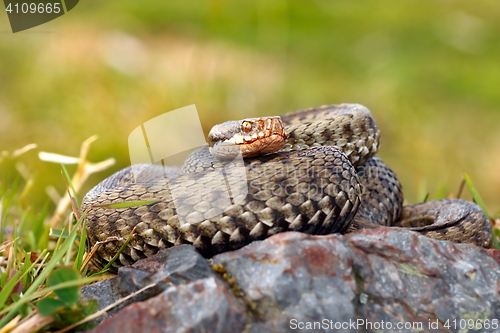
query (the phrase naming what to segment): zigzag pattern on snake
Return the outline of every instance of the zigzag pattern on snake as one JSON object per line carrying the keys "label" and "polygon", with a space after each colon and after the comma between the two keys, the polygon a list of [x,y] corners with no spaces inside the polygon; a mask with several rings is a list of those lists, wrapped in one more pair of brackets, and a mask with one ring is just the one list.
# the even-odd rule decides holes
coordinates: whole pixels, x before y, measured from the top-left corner
{"label": "zigzag pattern on snake", "polygon": [[[281,116],[288,134],[283,148],[278,152],[244,159],[244,164],[233,161],[220,161],[211,156],[206,146],[192,153],[184,164],[183,173],[157,165],[138,165],[126,168],[114,174],[89,191],[83,200],[82,209],[87,211],[88,247],[116,236],[122,240],[105,242],[97,251],[92,263],[101,268],[110,261],[135,226],[136,234],[114,264],[114,269],[152,255],[162,249],[181,244],[192,244],[206,257],[226,251],[237,249],[255,240],[261,240],[277,233],[292,230],[313,234],[346,233],[359,229],[386,226],[406,228],[436,239],[470,243],[485,247],[491,247],[491,224],[477,205],[463,200],[449,199],[404,206],[401,186],[394,172],[376,155],[379,146],[380,132],[369,110],[358,104],[341,104],[303,110]],[[102,207],[108,204],[149,200],[156,202],[137,207],[111,208]]]}

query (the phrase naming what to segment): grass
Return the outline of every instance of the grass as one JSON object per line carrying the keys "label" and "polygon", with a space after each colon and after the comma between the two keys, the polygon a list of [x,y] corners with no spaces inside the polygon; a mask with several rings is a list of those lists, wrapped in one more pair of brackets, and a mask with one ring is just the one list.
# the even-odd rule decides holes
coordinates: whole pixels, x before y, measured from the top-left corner
{"label": "grass", "polygon": [[[0,332],[6,332],[15,327],[21,327],[27,331],[38,330],[57,330],[61,332],[71,329],[83,330],[93,327],[87,321],[97,316],[97,304],[95,300],[82,301],[78,298],[80,286],[96,281],[106,270],[107,266],[99,272],[89,269],[85,244],[85,212],[80,212],[76,196],[76,188],[81,188],[83,179],[87,178],[88,174],[81,174],[81,170],[95,171],[109,166],[109,162],[93,164],[88,162],[86,158],[90,145],[94,138],[83,143],[77,169],[72,178],[63,163],[61,166],[63,178],[71,195],[72,209],[70,213],[66,212],[57,230],[49,227],[53,216],[60,215],[61,205],[53,209],[47,204],[37,207],[30,205],[30,189],[34,180],[22,165],[22,155],[36,146],[31,146],[13,153],[2,152],[0,163],[1,174],[14,178],[3,178],[0,182],[0,267],[1,271],[0,286]],[[464,182],[474,199],[492,222],[482,199],[469,176],[464,174]],[[50,155],[42,154],[43,159],[55,161],[69,161],[67,157],[54,154]],[[500,249],[498,241],[500,231],[495,228],[494,248]],[[133,202],[126,205],[144,204],[144,202]],[[437,196],[446,193],[441,189]],[[131,240],[130,236],[122,248]],[[430,194],[425,194],[426,200]],[[61,198],[58,204],[65,199]]]}
{"label": "grass", "polygon": [[[0,326],[6,331],[13,327],[21,327],[28,331],[42,329],[61,329],[81,320],[97,310],[96,300],[83,301],[79,300],[79,286],[98,280],[98,273],[90,271],[85,259],[85,215],[79,211],[77,201],[71,196],[72,211],[68,216],[67,209],[61,203],[67,203],[66,195],[60,199],[56,208],[49,213],[49,205],[45,204],[41,209],[30,203],[30,189],[34,178],[25,171],[20,158],[30,149],[24,149],[10,154],[3,151],[0,166],[2,174],[15,177],[0,179],[0,258],[1,262],[0,297]],[[85,159],[92,139],[83,143],[78,166],[74,175],[70,178],[65,166],[61,165],[62,173],[69,193],[75,193],[89,174],[108,166],[111,163],[91,164]],[[53,223],[54,217],[65,216],[59,224]],[[63,159],[58,155],[51,155],[54,162]],[[77,329],[90,328],[84,325]]]}

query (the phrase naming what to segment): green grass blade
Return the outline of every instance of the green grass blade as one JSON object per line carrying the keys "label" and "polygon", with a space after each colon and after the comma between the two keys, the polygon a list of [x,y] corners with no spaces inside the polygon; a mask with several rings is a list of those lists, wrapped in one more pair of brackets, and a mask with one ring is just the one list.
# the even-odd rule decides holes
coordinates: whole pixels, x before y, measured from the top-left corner
{"label": "green grass blade", "polygon": [[436,191],[436,192],[434,196],[435,199],[438,200],[447,198],[448,194],[447,186],[446,183],[441,183],[441,184]]}
{"label": "green grass blade", "polygon": [[[12,304],[0,311],[0,315],[9,312],[9,314],[13,312],[17,308],[28,302],[32,299],[38,298],[57,290],[64,289],[69,287],[80,286],[88,284],[97,281],[101,279],[100,277],[84,277],[86,278],[81,278],[77,280],[74,280],[61,283],[55,286],[44,288],[40,290],[31,293],[31,297],[27,297],[23,296],[17,303]],[[0,323],[0,327],[3,327],[8,320],[5,320],[5,316]]]}
{"label": "green grass blade", "polygon": [[[45,280],[52,271],[59,263],[65,254],[68,249],[73,245],[76,234],[77,228],[74,228],[71,234],[53,254],[50,260],[31,285],[18,302],[14,303],[15,306],[7,313],[5,317],[0,320],[0,327],[2,327],[8,322],[17,314],[23,303],[28,301],[33,297],[32,295],[45,281]],[[59,244],[60,239],[58,239]]]}
{"label": "green grass blade", "polygon": [[24,254],[24,261],[22,271],[23,278],[22,279],[24,285],[27,285],[28,283],[28,274],[31,269],[29,268],[32,266],[31,259],[31,253],[29,252],[25,253]]}
{"label": "green grass blade", "polygon": [[49,257],[50,255],[47,250],[44,250],[41,255],[39,256],[43,258],[40,263],[39,267],[34,271],[33,276],[38,276],[40,270],[44,268],[45,263]]}
{"label": "green grass blade", "polygon": [[50,229],[49,234],[50,237],[55,237],[62,238],[64,239],[68,237],[70,233],[66,231],[55,229]]}
{"label": "green grass blade", "polygon": [[[467,173],[464,173],[463,176],[467,186],[469,189],[473,198],[476,203],[483,211],[489,222],[492,220],[481,197],[479,193],[476,189]],[[498,229],[493,228],[493,247],[500,250],[500,243],[497,238],[499,233]]]}
{"label": "green grass blade", "polygon": [[135,233],[135,227],[130,234],[127,239],[115,255],[101,271],[97,273],[92,275],[91,277],[98,276],[106,272],[113,263],[117,260],[119,256],[130,242],[132,239]]}
{"label": "green grass blade", "polygon": [[[0,233],[0,244],[4,243],[3,242],[4,233],[3,230],[4,230],[3,225],[4,207],[4,196],[0,197],[0,231],[3,231],[1,232]],[[1,192],[1,187],[0,190]]]}
{"label": "green grass blade", "polygon": [[83,257],[85,252],[86,234],[86,220],[84,219],[80,237],[80,243],[78,249],[77,255],[74,262],[73,267],[79,271],[80,271],[82,263],[83,263]]}
{"label": "green grass blade", "polygon": [[487,211],[484,202],[481,197],[479,193],[474,186],[470,178],[467,173],[464,173],[463,176],[471,194],[473,198],[477,205],[481,206],[480,207],[483,211],[488,219],[489,220],[491,220],[490,216]]}
{"label": "green grass blade", "polygon": [[79,205],[79,201],[77,195],[77,193],[74,188],[72,182],[72,180],[64,164],[61,164],[61,166],[63,173],[67,186],[69,186],[71,190],[71,196],[73,196],[74,197],[78,207],[78,209],[80,209]]}
{"label": "green grass blade", "polygon": [[47,249],[49,245],[49,241],[50,225],[47,223],[44,227],[43,231],[41,232],[41,236],[38,241],[37,248],[40,249]]}
{"label": "green grass blade", "polygon": [[[69,224],[68,227],[70,231],[70,233],[75,234],[74,241],[78,240],[79,239],[79,235],[77,234],[79,230],[77,226],[81,224],[81,221],[79,221],[73,226],[71,222],[67,223]],[[72,247],[69,247],[66,251],[66,255],[64,259],[64,266],[71,266],[72,254]],[[71,213],[72,220],[73,219],[75,218],[73,213]]]}
{"label": "green grass blade", "polygon": [[9,280],[3,287],[1,291],[0,292],[0,309],[1,311],[4,307],[9,296],[16,285],[20,280],[21,271],[17,271]]}
{"label": "green grass blade", "polygon": [[117,260],[119,256],[130,242],[132,240],[134,233],[131,233],[131,234],[120,248],[113,258],[108,263],[103,269],[103,271],[107,271],[112,264]]}

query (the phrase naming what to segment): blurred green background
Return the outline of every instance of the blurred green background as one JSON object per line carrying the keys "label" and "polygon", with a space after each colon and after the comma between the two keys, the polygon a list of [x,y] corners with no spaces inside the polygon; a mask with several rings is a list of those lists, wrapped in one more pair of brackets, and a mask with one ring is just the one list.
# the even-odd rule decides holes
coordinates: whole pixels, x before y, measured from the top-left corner
{"label": "blurred green background", "polygon": [[[51,22],[24,32],[11,34],[6,13],[0,15],[0,150],[12,151],[30,143],[38,143],[38,148],[18,158],[36,177],[33,204],[40,205],[49,199],[44,191],[47,185],[54,185],[62,192],[64,185],[58,165],[39,161],[36,152],[44,151],[77,156],[81,142],[96,133],[100,138],[92,146],[89,160],[97,162],[113,156],[118,162],[113,168],[91,177],[85,191],[113,172],[129,164],[127,138],[131,131],[145,121],[168,111],[195,103],[206,134],[214,124],[230,119],[279,114],[323,104],[361,103],[372,111],[382,131],[381,157],[399,174],[408,202],[419,202],[430,192],[430,198],[457,192],[464,170],[470,175],[492,214],[500,209],[500,54],[500,8],[497,1],[325,1],[263,0],[254,1],[194,0],[105,1],[83,0],[69,13]],[[0,169],[7,184],[15,175],[6,171]]]}

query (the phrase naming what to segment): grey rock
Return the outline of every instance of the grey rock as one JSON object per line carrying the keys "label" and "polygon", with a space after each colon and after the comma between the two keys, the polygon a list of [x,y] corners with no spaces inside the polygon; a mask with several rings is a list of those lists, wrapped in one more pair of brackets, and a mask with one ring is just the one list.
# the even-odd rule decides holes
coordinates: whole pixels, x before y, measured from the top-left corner
{"label": "grey rock", "polygon": [[105,319],[127,305],[137,301],[145,300],[159,294],[170,286],[190,282],[209,277],[218,277],[204,258],[191,245],[182,245],[158,252],[155,256],[141,260],[130,266],[122,267],[118,270],[118,275],[114,278],[101,281],[97,283],[82,287],[82,299],[94,299],[98,300],[100,310],[139,290],[144,289],[142,292],[116,306],[104,316],[100,317],[98,321]]}
{"label": "grey rock", "polygon": [[[280,233],[263,241],[253,243],[237,251],[220,254],[212,259],[213,267],[190,246],[185,245],[162,251],[158,257],[152,257],[120,270],[116,285],[109,282],[98,290],[107,289],[124,295],[148,285],[164,291],[148,300],[128,305],[96,328],[94,332],[161,332],[338,332],[427,332],[465,332],[463,328],[474,320],[474,332],[500,332],[500,251],[483,249],[469,244],[460,244],[430,239],[416,233],[396,228],[378,228],[341,235],[313,236],[295,232]],[[144,293],[143,298],[152,296]]]}
{"label": "grey rock", "polygon": [[117,276],[121,279],[120,284],[121,290],[125,293],[131,293],[149,285],[156,284],[161,291],[172,285],[177,285],[209,277],[214,276],[214,271],[204,258],[191,245],[183,245],[164,250],[152,257],[141,260],[130,266],[120,268]]}
{"label": "grey rock", "polygon": [[106,320],[91,332],[97,333],[120,332],[124,333],[129,332],[212,332],[217,333],[242,332],[249,319],[245,314],[245,309],[229,291],[224,283],[219,279],[211,277],[199,281],[168,288],[159,295],[146,301],[134,303],[125,308],[113,317]]}
{"label": "grey rock", "polygon": [[[221,254],[214,258],[214,262],[225,267],[227,272],[234,277],[259,320],[252,328],[251,332],[287,332],[300,325],[319,323],[316,329],[306,330],[322,332],[344,325],[345,332],[370,331],[401,332],[397,325],[413,325],[407,332],[428,331],[430,323],[440,323],[434,332],[450,332],[445,326],[447,322],[452,327],[454,321],[473,319],[494,321],[500,317],[500,264],[490,253],[499,251],[488,251],[472,245],[433,240],[415,233],[391,228],[379,228],[345,235],[311,236],[298,233],[283,233],[257,244],[252,244],[236,252]],[[479,329],[478,332],[492,332],[492,329]]]}
{"label": "grey rock", "polygon": [[82,287],[81,292],[81,298],[85,300],[88,299],[94,299],[98,300],[100,310],[122,299],[126,295],[122,295],[119,288],[119,284],[117,282],[117,278],[101,280],[100,282],[85,286]]}

